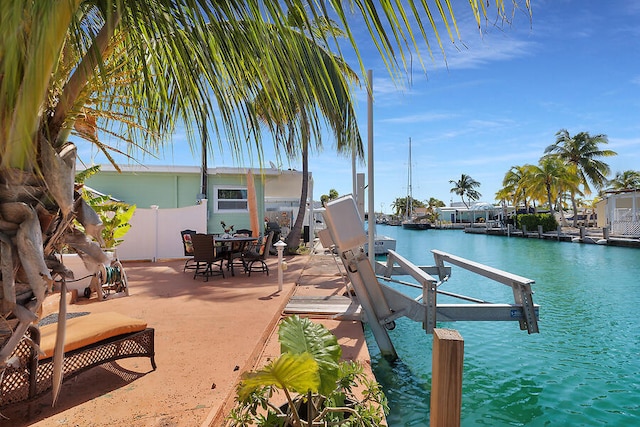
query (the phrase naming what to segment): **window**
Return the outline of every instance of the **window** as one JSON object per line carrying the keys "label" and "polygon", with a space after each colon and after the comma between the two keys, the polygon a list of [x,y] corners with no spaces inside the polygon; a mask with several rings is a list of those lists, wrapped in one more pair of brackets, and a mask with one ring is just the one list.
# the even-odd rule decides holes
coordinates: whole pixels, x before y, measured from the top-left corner
{"label": "window", "polygon": [[226,186],[224,187],[214,187],[214,212],[248,212],[247,191],[246,187],[238,187]]}

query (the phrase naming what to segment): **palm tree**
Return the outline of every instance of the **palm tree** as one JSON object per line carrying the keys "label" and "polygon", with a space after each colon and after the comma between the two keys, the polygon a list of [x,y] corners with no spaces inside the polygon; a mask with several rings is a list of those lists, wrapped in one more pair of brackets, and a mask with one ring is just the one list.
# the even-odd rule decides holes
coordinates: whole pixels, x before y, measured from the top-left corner
{"label": "palm tree", "polygon": [[609,188],[614,191],[625,190],[636,190],[640,189],[640,172],[633,170],[628,170],[621,172],[617,172],[615,176],[612,180],[608,181]]}
{"label": "palm tree", "polygon": [[566,191],[576,192],[579,184],[579,180],[575,166],[566,164],[558,156],[543,156],[540,160],[538,165],[528,165],[530,177],[529,179],[532,191],[537,194],[545,193],[551,216],[555,215],[554,205],[558,202],[561,194]]}
{"label": "palm tree", "polygon": [[526,211],[528,212],[529,206],[529,197],[527,189],[529,168],[526,166],[512,166],[505,175],[502,183],[504,192],[500,191],[502,195],[508,194],[512,195],[509,199],[517,209],[517,208],[521,200],[524,203]]}
{"label": "palm tree", "polygon": [[[304,33],[304,20],[299,9],[289,11],[288,22],[292,24],[290,39],[300,39],[300,46],[309,46],[309,57],[314,59],[305,64],[295,64],[291,66],[316,67],[316,62],[323,63],[337,95],[337,103],[331,104],[315,102],[334,134],[338,153],[346,155],[355,152],[361,159],[363,156],[363,148],[351,99],[349,84],[358,81],[357,74],[339,57],[330,52],[327,45],[323,43],[321,38],[314,38],[313,34],[330,32],[334,37],[345,36],[334,23],[325,19],[312,21],[309,34]],[[297,253],[300,242],[307,204],[309,181],[308,163],[311,140],[314,136],[310,130],[314,125],[312,117],[308,116],[307,112],[296,105],[290,106],[289,115],[278,115],[266,108],[268,104],[263,102],[270,96],[269,87],[265,87],[254,102],[254,107],[262,122],[273,128],[288,128],[287,138],[276,139],[276,148],[283,149],[288,158],[295,158],[300,150],[302,161],[302,187],[296,220],[286,238],[287,249],[290,254]],[[322,144],[320,139],[315,139],[315,150],[322,150]],[[296,90],[295,86],[291,88],[292,92]]]}
{"label": "palm tree", "polygon": [[[220,146],[225,140],[238,158],[248,151],[256,151],[262,161],[261,130],[258,113],[250,105],[268,87],[265,108],[274,117],[303,117],[287,126],[268,127],[275,140],[304,141],[308,135],[321,140],[323,113],[349,103],[341,86],[331,79],[331,69],[337,66],[336,56],[328,63],[310,57],[319,41],[341,48],[332,35],[315,34],[313,39],[292,33],[284,6],[300,7],[304,28],[310,28],[310,18],[336,16],[353,49],[358,52],[348,16],[341,1],[264,2],[256,0],[201,1],[127,0],[72,0],[56,2],[43,1],[7,2],[0,15],[0,179],[6,191],[0,192],[0,241],[3,287],[0,315],[19,319],[0,351],[0,368],[4,365],[38,312],[52,281],[52,274],[68,274],[52,257],[64,244],[72,247],[94,263],[107,259],[97,244],[72,224],[77,218],[85,227],[98,221],[74,191],[76,148],[68,139],[73,133],[99,147],[109,158],[112,151],[133,155],[152,152],[169,140],[177,122],[185,124],[192,147],[209,146],[208,129],[215,133]],[[432,16],[425,2],[410,9],[421,33],[412,32],[404,11],[387,2],[377,6],[363,0],[354,0],[354,9],[361,14],[390,72],[395,75],[405,63],[406,40],[416,45],[417,36],[428,39],[423,29],[421,13]],[[437,8],[451,40],[458,31],[450,7]],[[62,339],[58,340],[55,354],[54,397],[60,384]],[[341,135],[354,135],[350,120],[337,114]],[[108,145],[98,139],[101,133],[120,139],[122,145]],[[485,5],[479,10],[471,3],[478,26],[487,14]],[[499,14],[508,16],[502,1],[495,3]],[[431,21],[439,47],[443,49],[436,24]],[[357,147],[357,138],[345,138],[350,147]]]}
{"label": "palm tree", "polygon": [[391,207],[394,211],[394,215],[399,216],[403,216],[407,211],[407,207],[410,205],[414,207],[421,208],[425,207],[425,205],[422,201],[415,199],[410,196],[401,197],[397,198],[391,203]]}
{"label": "palm tree", "polygon": [[475,188],[479,187],[481,184],[468,175],[462,174],[460,179],[458,181],[452,180],[448,181],[455,186],[451,188],[450,192],[460,196],[463,203],[469,209],[469,205],[464,199],[465,195],[467,197],[469,202],[479,200],[482,195]]}
{"label": "palm tree", "polygon": [[[599,158],[604,157],[608,157],[618,155],[614,151],[600,149],[599,144],[608,144],[608,139],[606,135],[600,134],[592,136],[587,132],[580,132],[572,137],[566,129],[562,129],[556,133],[556,142],[545,149],[545,153],[556,155],[569,164],[575,165],[583,188],[583,193],[587,195],[591,193],[590,183],[597,189],[601,188],[606,184],[610,169],[608,165]],[[574,228],[577,224],[577,205],[575,199],[576,193],[571,194],[572,205],[574,212]]]}

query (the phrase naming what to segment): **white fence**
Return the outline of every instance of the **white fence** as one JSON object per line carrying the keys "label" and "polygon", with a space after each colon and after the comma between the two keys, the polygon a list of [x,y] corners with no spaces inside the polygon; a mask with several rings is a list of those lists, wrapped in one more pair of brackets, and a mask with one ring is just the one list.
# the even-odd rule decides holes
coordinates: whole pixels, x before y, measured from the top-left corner
{"label": "white fence", "polygon": [[184,257],[184,254],[180,231],[190,229],[202,233],[207,233],[207,203],[204,199],[202,204],[183,208],[161,209],[157,208],[145,209],[137,208],[130,222],[132,227],[125,236],[123,241],[117,248],[117,257],[121,260],[148,260],[155,261],[160,259]]}
{"label": "white fence", "polygon": [[640,236],[640,211],[636,211],[635,209],[625,208],[617,208],[614,212],[614,217],[611,223],[611,233],[615,235],[631,236],[636,237]]}

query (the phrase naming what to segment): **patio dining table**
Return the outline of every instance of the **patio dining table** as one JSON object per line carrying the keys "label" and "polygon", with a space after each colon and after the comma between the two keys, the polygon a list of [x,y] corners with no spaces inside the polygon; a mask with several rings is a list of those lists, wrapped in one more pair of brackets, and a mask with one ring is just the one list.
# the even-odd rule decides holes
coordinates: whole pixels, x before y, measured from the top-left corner
{"label": "patio dining table", "polygon": [[225,238],[218,236],[214,236],[214,244],[224,247],[223,252],[226,256],[227,265],[227,269],[231,270],[232,276],[235,276],[233,265],[233,259],[235,255],[242,254],[248,248],[251,243],[257,242],[258,237],[233,237]]}

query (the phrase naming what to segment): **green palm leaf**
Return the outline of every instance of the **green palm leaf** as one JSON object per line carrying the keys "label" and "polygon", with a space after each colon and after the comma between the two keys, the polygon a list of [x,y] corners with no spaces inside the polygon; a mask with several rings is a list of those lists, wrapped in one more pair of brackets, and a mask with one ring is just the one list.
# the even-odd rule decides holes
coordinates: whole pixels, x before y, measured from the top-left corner
{"label": "green palm leaf", "polygon": [[240,400],[247,399],[249,394],[260,388],[268,386],[275,386],[284,390],[292,390],[300,394],[305,394],[308,392],[316,393],[320,384],[320,379],[318,371],[318,364],[314,359],[312,355],[308,353],[295,354],[289,353],[284,353],[277,359],[258,371],[247,373],[243,375],[238,391],[238,396]]}

